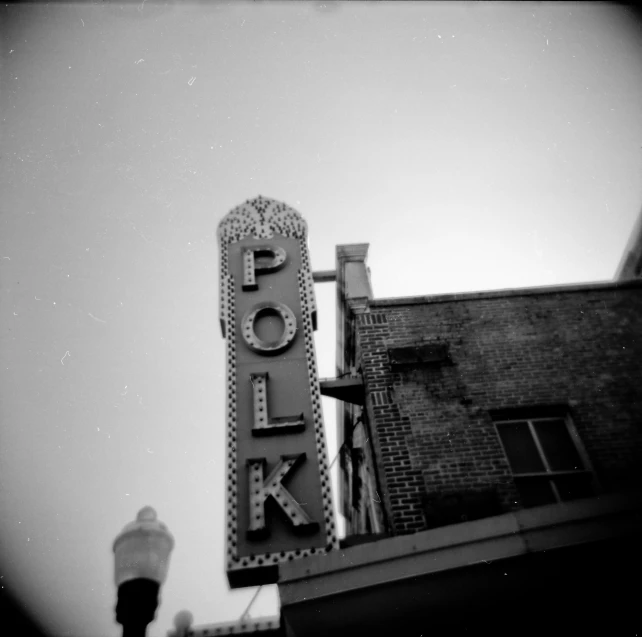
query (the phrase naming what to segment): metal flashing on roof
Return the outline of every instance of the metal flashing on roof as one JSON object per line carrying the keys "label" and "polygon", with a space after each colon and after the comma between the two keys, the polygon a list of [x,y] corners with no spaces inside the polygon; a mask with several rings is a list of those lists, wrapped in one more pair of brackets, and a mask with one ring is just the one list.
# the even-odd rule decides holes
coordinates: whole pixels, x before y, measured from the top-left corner
{"label": "metal flashing on roof", "polygon": [[529,296],[549,294],[561,294],[596,291],[614,291],[624,289],[642,288],[642,279],[632,279],[620,281],[594,282],[584,284],[578,284],[532,287],[526,288],[509,288],[505,289],[433,295],[371,299],[367,303],[371,308],[379,307],[414,305],[491,299],[509,297]]}

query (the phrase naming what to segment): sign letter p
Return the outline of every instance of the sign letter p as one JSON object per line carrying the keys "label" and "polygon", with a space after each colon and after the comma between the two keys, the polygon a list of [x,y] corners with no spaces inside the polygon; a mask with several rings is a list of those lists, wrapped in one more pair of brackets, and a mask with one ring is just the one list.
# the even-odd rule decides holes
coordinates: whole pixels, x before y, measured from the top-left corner
{"label": "sign letter p", "polygon": [[243,251],[243,282],[242,287],[243,291],[254,291],[258,289],[258,285],[256,282],[256,274],[265,274],[275,272],[279,270],[284,266],[287,254],[283,248],[276,246],[263,245],[246,248]]}

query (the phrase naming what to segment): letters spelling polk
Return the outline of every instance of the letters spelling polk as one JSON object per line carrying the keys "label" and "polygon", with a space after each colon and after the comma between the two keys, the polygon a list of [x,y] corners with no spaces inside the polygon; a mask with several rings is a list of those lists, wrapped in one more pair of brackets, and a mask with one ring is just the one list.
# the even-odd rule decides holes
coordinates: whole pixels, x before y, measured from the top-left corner
{"label": "letters spelling polk", "polygon": [[231,587],[248,586],[275,581],[279,562],[325,552],[337,546],[313,338],[316,316],[312,278],[307,250],[307,227],[301,216],[286,205],[260,197],[232,210],[219,224],[221,259],[221,323],[227,346],[227,570]]}

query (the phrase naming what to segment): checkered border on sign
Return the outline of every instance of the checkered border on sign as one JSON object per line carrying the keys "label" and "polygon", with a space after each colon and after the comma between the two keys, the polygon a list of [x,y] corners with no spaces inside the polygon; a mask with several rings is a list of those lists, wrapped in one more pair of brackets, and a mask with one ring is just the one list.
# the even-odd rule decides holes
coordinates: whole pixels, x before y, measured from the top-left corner
{"label": "checkered border on sign", "polygon": [[226,549],[228,564],[233,560],[237,552],[237,512],[236,508],[237,496],[237,470],[236,447],[237,417],[236,394],[236,366],[234,306],[234,286],[232,277],[228,275],[224,280],[224,293],[225,297],[227,333],[226,346],[226,381],[227,385],[226,398],[226,452],[227,484]]}
{"label": "checkered border on sign", "polygon": [[316,444],[317,459],[320,470],[320,476],[323,500],[324,516],[327,550],[337,549],[339,544],[335,526],[330,475],[326,442],[319,381],[313,335],[313,328],[311,318],[311,306],[309,294],[310,287],[306,278],[312,279],[311,272],[299,271],[298,275],[300,296],[303,310],[303,324],[306,353],[306,358],[311,395]]}

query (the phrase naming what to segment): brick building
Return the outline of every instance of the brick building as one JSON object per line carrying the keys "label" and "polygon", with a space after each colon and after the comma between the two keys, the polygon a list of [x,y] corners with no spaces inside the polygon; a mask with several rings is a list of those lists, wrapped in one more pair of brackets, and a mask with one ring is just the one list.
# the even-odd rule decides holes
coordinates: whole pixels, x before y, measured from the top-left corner
{"label": "brick building", "polygon": [[321,382],[322,393],[337,398],[341,469],[340,507],[347,521],[347,536],[339,553],[297,561],[282,566],[279,584],[284,630],[289,635],[392,633],[407,634],[461,634],[491,630],[496,634],[577,631],[622,634],[638,625],[629,571],[641,565],[638,541],[642,523],[642,283],[639,277],[640,233],[630,242],[614,282],[377,300],[372,296],[365,244],[337,247],[337,377]]}
{"label": "brick building", "polygon": [[[419,531],[441,524],[438,495],[460,496],[460,516],[484,516],[484,506],[496,513],[637,487],[642,479],[642,382],[642,286],[639,281],[624,283],[370,301],[368,311],[356,315],[359,366],[363,371],[368,401],[368,418],[391,526],[395,534]],[[447,521],[457,521],[444,509]]]}
{"label": "brick building", "polygon": [[402,298],[374,299],[365,244],[337,246],[336,270],[311,273],[315,283],[336,282],[337,303],[336,377],[320,380],[320,393],[336,399],[340,469],[339,506],[347,525],[340,549],[280,563],[277,572],[282,614],[263,623],[250,620],[199,627],[186,632],[191,637],[258,632],[288,637],[367,635],[445,635],[638,634],[642,628],[636,581],[642,558],[639,539],[642,526],[642,220],[640,216],[611,282]]}

